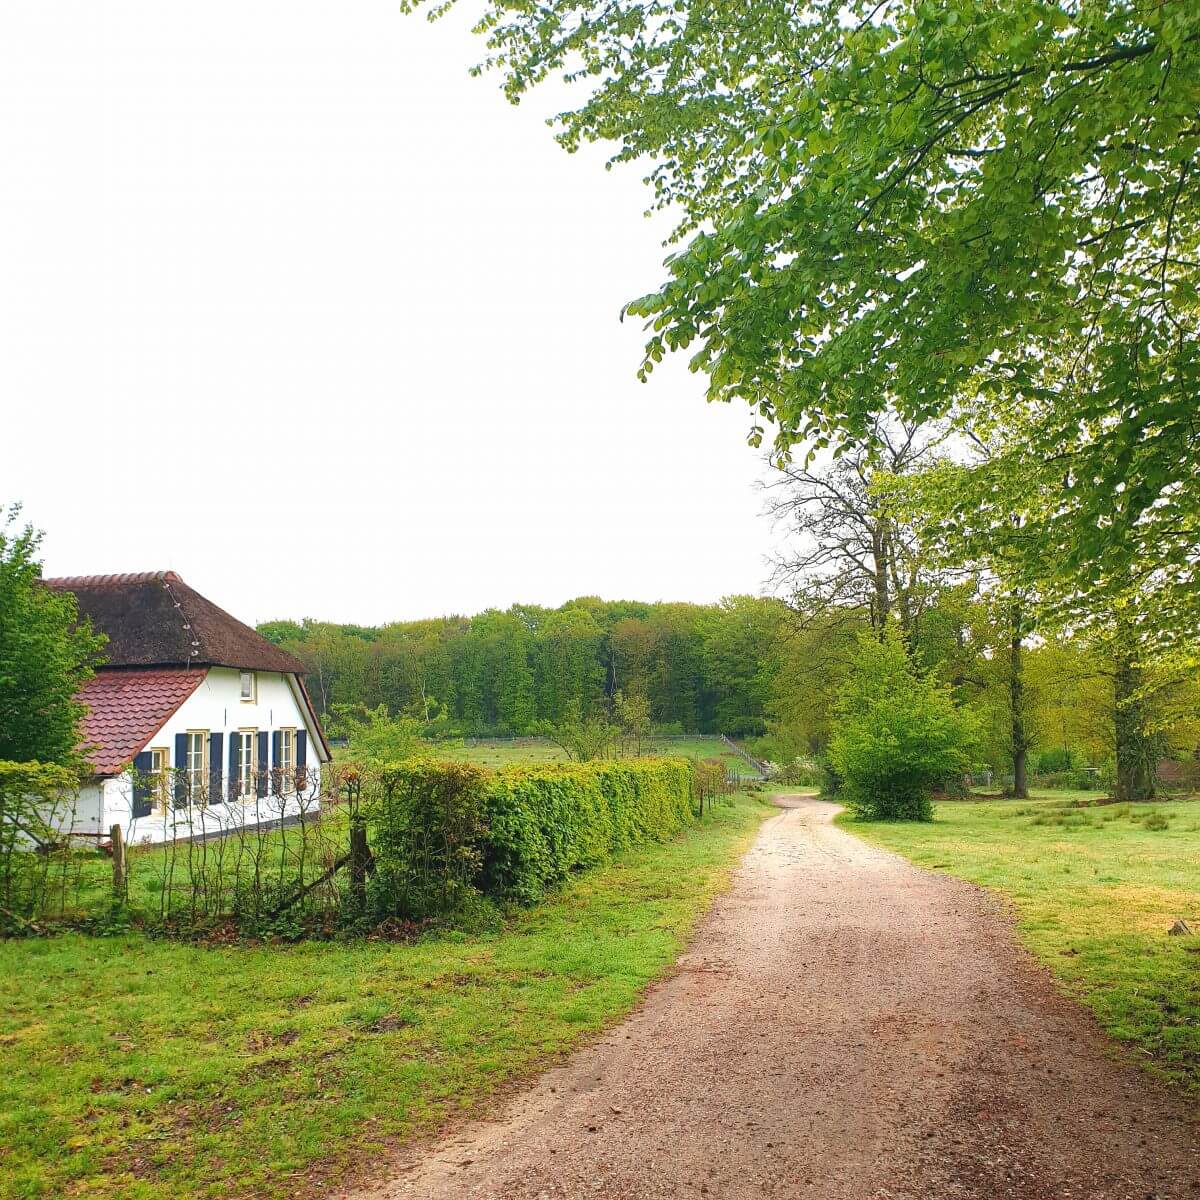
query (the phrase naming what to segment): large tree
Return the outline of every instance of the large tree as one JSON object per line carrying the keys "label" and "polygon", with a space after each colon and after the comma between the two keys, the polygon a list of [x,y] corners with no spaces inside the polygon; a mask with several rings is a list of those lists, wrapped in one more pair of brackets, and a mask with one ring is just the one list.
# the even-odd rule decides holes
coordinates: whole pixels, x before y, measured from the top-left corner
{"label": "large tree", "polygon": [[939,581],[912,525],[888,503],[889,485],[928,462],[938,442],[915,427],[876,421],[871,430],[871,445],[853,447],[830,462],[784,462],[775,481],[768,485],[768,510],[774,522],[785,527],[789,535],[788,549],[775,558],[774,582],[792,597],[797,615],[808,622],[817,616],[865,617],[881,637],[890,621],[896,620],[910,646],[914,643],[921,614]]}
{"label": "large tree", "polygon": [[49,589],[40,583],[41,568],[36,556],[42,536],[29,525],[17,527],[19,508],[12,507],[0,519],[0,760],[45,762],[73,766],[81,760],[79,723],[86,710],[74,697],[82,684],[91,677],[105,640],[94,634],[87,623],[78,621],[74,595]]}
{"label": "large tree", "polygon": [[[1056,542],[1050,560],[1063,597],[1103,591],[1111,604],[1133,584],[1189,630],[1200,614],[1200,423],[1196,419],[1200,309],[1200,8],[1191,0],[759,0],[732,7],[702,0],[488,0],[478,27],[514,101],[553,74],[574,81],[578,103],[558,117],[558,137],[568,149],[590,139],[615,141],[614,160],[647,162],[656,200],[681,215],[666,282],[627,308],[649,322],[646,372],[669,351],[692,349],[691,366],[708,374],[710,399],[745,401],[778,429],[779,448],[867,438],[876,414],[889,408],[916,422],[953,414],[970,426],[993,423],[1014,403],[1023,414],[1010,466],[1032,458],[1062,483],[1055,511],[1027,515]],[[1004,519],[1027,504],[1015,495]]]}

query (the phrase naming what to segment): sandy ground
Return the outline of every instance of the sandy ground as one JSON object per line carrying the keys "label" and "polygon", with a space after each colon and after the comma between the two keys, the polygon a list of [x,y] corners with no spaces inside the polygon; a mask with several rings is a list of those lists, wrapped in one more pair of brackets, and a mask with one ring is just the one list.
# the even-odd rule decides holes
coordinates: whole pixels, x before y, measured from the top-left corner
{"label": "sandy ground", "polygon": [[1178,1200],[1200,1196],[1200,1127],[1181,1100],[1117,1057],[1087,1015],[1056,996],[1045,976],[1015,945],[1009,924],[993,899],[968,885],[920,871],[893,855],[869,847],[829,823],[836,809],[814,800],[783,798],[784,811],[766,822],[727,894],[706,919],[676,976],[654,989],[632,1018],[500,1108],[491,1119],[410,1149],[385,1168],[385,1183],[352,1193],[356,1200],[525,1198],[790,1197],[849,1200],[982,1198]]}

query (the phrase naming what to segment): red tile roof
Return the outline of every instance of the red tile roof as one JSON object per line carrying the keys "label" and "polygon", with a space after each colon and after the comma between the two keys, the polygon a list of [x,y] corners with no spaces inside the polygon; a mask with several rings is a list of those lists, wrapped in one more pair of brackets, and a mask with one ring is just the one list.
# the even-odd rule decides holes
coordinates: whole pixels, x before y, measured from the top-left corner
{"label": "red tile roof", "polygon": [[89,710],[82,723],[82,733],[88,759],[99,776],[111,776],[120,773],[144,747],[150,738],[198,687],[208,673],[204,668],[182,669],[159,668],[140,670],[100,670],[77,695]]}

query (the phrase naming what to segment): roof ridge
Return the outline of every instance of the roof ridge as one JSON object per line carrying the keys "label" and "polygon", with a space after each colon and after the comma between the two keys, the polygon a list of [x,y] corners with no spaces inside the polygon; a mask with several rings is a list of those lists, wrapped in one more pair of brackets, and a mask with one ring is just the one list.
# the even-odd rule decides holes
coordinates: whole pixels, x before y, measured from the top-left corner
{"label": "roof ridge", "polygon": [[182,579],[175,571],[169,570],[161,571],[53,577],[47,577],[40,580],[43,584],[58,589],[69,590],[73,587],[86,586],[90,587],[119,586],[129,584],[161,581],[167,584],[173,583],[182,584]]}
{"label": "roof ridge", "polygon": [[172,589],[172,582],[181,585],[181,591],[191,591],[178,575],[173,572],[165,572],[160,577],[164,588],[170,597],[182,621],[182,625],[191,648],[189,652],[189,667],[193,659],[199,660],[203,648],[199,636],[199,631],[194,622],[194,618],[184,610],[180,597]]}

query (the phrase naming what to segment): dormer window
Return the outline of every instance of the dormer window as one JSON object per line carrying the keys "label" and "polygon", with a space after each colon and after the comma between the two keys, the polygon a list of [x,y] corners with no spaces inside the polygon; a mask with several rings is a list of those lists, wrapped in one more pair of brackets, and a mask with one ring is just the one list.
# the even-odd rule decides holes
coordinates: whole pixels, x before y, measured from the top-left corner
{"label": "dormer window", "polygon": [[244,702],[252,702],[256,700],[256,674],[252,671],[240,671],[240,699]]}

